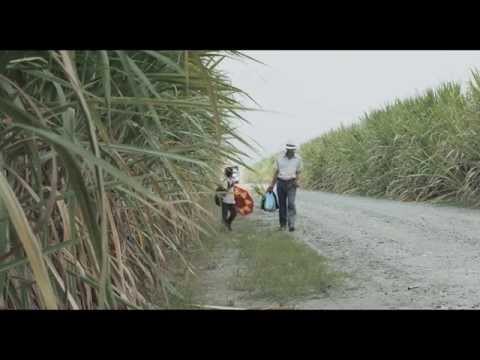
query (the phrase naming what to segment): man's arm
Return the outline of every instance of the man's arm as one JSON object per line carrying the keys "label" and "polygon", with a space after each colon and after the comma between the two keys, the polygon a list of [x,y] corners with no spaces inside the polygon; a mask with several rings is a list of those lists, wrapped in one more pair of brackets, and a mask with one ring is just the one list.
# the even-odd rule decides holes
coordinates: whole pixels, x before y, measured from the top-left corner
{"label": "man's arm", "polygon": [[278,167],[275,171],[271,184],[267,189],[267,191],[271,192],[272,190],[273,192],[273,189],[277,181],[278,174],[279,172]]}
{"label": "man's arm", "polygon": [[302,167],[302,161],[300,160],[297,166],[296,174],[296,178],[295,181],[296,187],[300,187],[300,178]]}
{"label": "man's arm", "polygon": [[297,171],[296,174],[295,183],[296,187],[300,187],[300,173],[301,175],[300,171]]}

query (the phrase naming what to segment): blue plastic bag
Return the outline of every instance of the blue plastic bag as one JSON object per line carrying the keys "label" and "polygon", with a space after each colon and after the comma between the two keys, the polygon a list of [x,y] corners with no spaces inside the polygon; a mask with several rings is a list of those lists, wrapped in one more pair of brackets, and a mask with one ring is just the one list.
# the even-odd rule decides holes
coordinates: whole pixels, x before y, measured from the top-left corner
{"label": "blue plastic bag", "polygon": [[275,193],[271,192],[267,192],[264,197],[263,206],[263,210],[270,212],[272,212],[278,209],[278,202]]}

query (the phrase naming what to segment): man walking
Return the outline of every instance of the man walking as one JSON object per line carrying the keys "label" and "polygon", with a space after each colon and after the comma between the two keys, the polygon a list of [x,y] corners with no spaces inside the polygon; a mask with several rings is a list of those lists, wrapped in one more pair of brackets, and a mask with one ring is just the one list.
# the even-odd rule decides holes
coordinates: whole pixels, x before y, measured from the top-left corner
{"label": "man walking", "polygon": [[288,222],[289,231],[295,231],[296,208],[295,203],[296,191],[299,186],[299,180],[302,163],[300,156],[296,155],[296,145],[291,142],[286,145],[286,153],[276,161],[276,170],[271,184],[266,191],[272,191],[276,183],[279,203],[279,214],[280,230],[285,230]]}

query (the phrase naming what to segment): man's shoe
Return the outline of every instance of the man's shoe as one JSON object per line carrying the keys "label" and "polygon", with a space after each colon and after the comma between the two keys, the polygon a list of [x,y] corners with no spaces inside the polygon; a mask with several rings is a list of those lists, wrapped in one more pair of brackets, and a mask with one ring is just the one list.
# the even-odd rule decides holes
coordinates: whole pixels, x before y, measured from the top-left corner
{"label": "man's shoe", "polygon": [[294,227],[290,227],[289,230],[289,232],[294,232],[295,230],[295,228]]}
{"label": "man's shoe", "polygon": [[279,231],[285,231],[286,230],[286,226],[282,226],[284,225],[280,226]]}

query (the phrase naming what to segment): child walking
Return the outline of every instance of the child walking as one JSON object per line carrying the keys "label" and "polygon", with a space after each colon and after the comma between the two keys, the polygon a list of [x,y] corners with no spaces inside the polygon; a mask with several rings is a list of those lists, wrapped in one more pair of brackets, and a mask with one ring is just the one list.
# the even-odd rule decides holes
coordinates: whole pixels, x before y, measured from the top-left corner
{"label": "child walking", "polygon": [[233,176],[233,168],[227,167],[224,172],[225,176],[225,185],[226,191],[222,203],[222,218],[223,222],[228,229],[228,230],[232,231],[231,225],[237,214],[235,205],[234,190],[234,185],[238,182]]}

